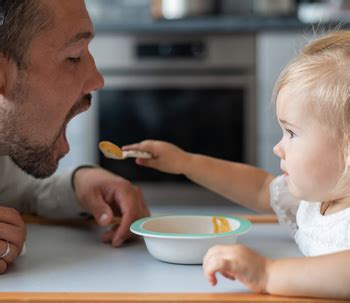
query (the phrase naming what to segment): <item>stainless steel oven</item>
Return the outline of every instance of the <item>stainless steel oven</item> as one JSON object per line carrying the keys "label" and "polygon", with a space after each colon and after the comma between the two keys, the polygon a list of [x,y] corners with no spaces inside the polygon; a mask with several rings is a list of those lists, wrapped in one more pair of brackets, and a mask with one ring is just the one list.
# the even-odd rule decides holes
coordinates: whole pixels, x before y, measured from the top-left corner
{"label": "stainless steel oven", "polygon": [[[93,148],[97,148],[97,140],[109,140],[122,145],[150,138],[169,141],[191,152],[201,153],[229,160],[250,163],[256,163],[255,94],[255,37],[249,34],[233,35],[168,35],[106,34],[97,35],[91,46],[91,50],[96,59],[96,63],[105,78],[105,87],[97,95],[98,99],[94,123],[97,125],[98,133]],[[96,162],[107,169],[119,174],[140,185],[148,201],[156,202],[185,200],[212,201],[220,198],[194,185],[181,176],[175,176],[136,166],[133,160],[118,161],[106,159],[96,150]]]}

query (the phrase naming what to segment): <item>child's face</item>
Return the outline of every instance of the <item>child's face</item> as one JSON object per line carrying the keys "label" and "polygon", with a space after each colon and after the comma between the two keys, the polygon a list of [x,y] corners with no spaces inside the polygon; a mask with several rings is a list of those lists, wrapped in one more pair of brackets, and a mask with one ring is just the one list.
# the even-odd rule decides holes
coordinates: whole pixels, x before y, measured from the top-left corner
{"label": "child's face", "polygon": [[289,87],[285,85],[278,94],[276,109],[278,121],[282,130],[283,136],[279,143],[274,147],[273,151],[281,160],[280,164],[282,170],[285,174],[289,190],[296,197],[304,200],[320,202],[337,198],[331,195],[332,191],[342,174],[344,169],[344,165],[336,139],[327,131],[326,126],[316,119],[312,112],[306,108],[305,103],[306,96],[302,96],[293,94]]}

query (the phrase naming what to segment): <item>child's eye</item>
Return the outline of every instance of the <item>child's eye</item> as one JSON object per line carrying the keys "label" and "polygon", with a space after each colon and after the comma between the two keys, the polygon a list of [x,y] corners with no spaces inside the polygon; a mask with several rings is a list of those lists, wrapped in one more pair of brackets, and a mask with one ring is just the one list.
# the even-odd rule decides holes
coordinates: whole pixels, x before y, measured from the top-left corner
{"label": "child's eye", "polygon": [[76,64],[80,62],[81,58],[82,57],[69,57],[68,60],[73,63]]}
{"label": "child's eye", "polygon": [[287,133],[289,134],[289,138],[294,138],[295,134],[294,132],[289,129],[286,129]]}

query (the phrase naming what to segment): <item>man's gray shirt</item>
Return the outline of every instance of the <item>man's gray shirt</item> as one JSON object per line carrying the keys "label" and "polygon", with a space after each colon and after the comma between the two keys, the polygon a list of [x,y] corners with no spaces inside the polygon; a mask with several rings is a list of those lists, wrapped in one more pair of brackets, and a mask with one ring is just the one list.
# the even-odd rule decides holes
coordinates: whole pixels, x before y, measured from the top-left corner
{"label": "man's gray shirt", "polygon": [[44,179],[37,179],[27,174],[15,165],[8,156],[0,157],[0,206],[12,207],[23,213],[35,214],[49,218],[77,218],[83,210],[78,203],[72,185],[71,180],[74,169],[69,170],[55,174],[48,178]]}

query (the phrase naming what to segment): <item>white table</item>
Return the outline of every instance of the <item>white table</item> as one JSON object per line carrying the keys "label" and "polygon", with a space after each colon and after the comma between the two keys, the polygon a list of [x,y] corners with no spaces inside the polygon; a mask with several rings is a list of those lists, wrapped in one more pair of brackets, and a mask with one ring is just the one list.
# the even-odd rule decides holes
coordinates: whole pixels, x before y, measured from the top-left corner
{"label": "white table", "polygon": [[[216,287],[212,287],[202,274],[202,267],[198,265],[178,265],[161,262],[153,258],[148,252],[142,239],[127,244],[121,248],[114,248],[109,245],[101,243],[98,236],[101,231],[97,228],[91,227],[87,229],[80,227],[46,226],[35,224],[28,224],[27,253],[18,259],[15,264],[10,267],[5,275],[1,276],[0,287],[0,292],[98,292],[183,293],[216,293],[249,292],[239,281],[232,281],[219,277],[219,282]],[[300,256],[301,254],[293,240],[288,234],[285,228],[276,224],[254,224],[252,229],[244,235],[240,236],[239,241],[267,256],[274,258],[290,256]]]}

